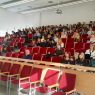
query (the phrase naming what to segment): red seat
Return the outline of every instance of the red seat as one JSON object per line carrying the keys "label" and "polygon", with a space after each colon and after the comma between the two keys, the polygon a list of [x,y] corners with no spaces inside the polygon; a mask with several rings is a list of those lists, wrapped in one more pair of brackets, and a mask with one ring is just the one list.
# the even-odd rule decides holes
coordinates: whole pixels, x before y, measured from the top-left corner
{"label": "red seat", "polygon": [[83,52],[85,51],[84,44],[85,43],[79,42],[77,43],[75,43],[75,52],[80,52],[78,53]]}
{"label": "red seat", "polygon": [[0,62],[0,71],[2,69],[3,63],[4,62]]}
{"label": "red seat", "polygon": [[51,62],[52,57],[51,59],[51,57],[47,58],[46,55],[42,55],[41,57],[41,61],[46,61]]}
{"label": "red seat", "polygon": [[66,43],[66,48],[71,49],[69,48],[74,48],[74,41],[73,43],[69,42]]}
{"label": "red seat", "polygon": [[55,48],[47,48],[47,53],[50,52],[52,54],[56,53],[55,52]]}
{"label": "red seat", "polygon": [[37,53],[33,54],[33,60],[41,60],[41,54]]}
{"label": "red seat", "polygon": [[2,70],[1,68],[0,74],[5,73],[9,73],[11,66],[11,64],[9,63],[3,63]]}
{"label": "red seat", "polygon": [[25,53],[23,52],[19,52],[18,58],[23,58]]}
{"label": "red seat", "polygon": [[39,53],[40,47],[33,47],[32,51],[33,55],[35,53]]}
{"label": "red seat", "polygon": [[8,74],[4,74],[1,76],[1,80],[4,81],[8,81],[10,79],[8,79],[10,75],[14,75],[19,73],[20,65],[18,64],[13,64]]}
{"label": "red seat", "polygon": [[20,38],[20,39],[17,45],[19,48],[22,47],[25,42],[25,38]]}
{"label": "red seat", "polygon": [[3,46],[0,45],[0,52],[2,52]]}
{"label": "red seat", "polygon": [[9,47],[14,48],[15,44],[15,42],[11,42],[9,46]]}
{"label": "red seat", "polygon": [[12,57],[12,52],[7,52],[6,55],[6,57]]}
{"label": "red seat", "polygon": [[63,58],[59,56],[55,56],[53,57],[52,58],[52,62],[61,63],[62,59]]}
{"label": "red seat", "polygon": [[[40,68],[33,68],[30,75],[30,81],[32,85],[31,84],[32,87],[36,85],[35,84],[36,82],[41,80],[42,69]],[[22,85],[20,82],[20,87],[24,89],[26,89],[30,88],[30,84],[26,82],[25,81]],[[27,78],[26,77],[26,79],[27,79]]]}
{"label": "red seat", "polygon": [[51,86],[57,83],[59,75],[59,71],[55,70],[48,69],[48,71],[47,71],[43,80],[43,86],[41,87],[37,87],[36,90],[38,92],[43,93],[45,93],[43,94],[48,93],[49,86]]}
{"label": "red seat", "polygon": [[58,92],[56,92],[51,95],[66,95],[66,93]]}
{"label": "red seat", "polygon": [[19,57],[19,53],[14,52],[13,54],[12,52],[12,57],[17,58]]}
{"label": "red seat", "polygon": [[85,43],[88,41],[90,41],[90,38],[82,38],[82,42]]}
{"label": "red seat", "polygon": [[90,49],[90,43],[85,43],[85,47],[84,45],[85,50]]}
{"label": "red seat", "polygon": [[[24,65],[20,73],[16,75],[15,75],[12,77],[11,75],[10,80],[10,86],[8,86],[11,87],[11,84],[18,85],[23,82],[28,81],[29,82],[30,75],[32,70],[32,66]],[[9,88],[9,92],[10,92],[10,88]],[[17,94],[19,95],[19,93]],[[15,77],[14,78],[14,76],[15,76]],[[24,80],[24,78],[25,78],[25,79]],[[9,93],[9,94],[10,94],[11,93]]]}
{"label": "red seat", "polygon": [[33,35],[32,34],[28,34],[28,38],[31,39],[32,39]]}
{"label": "red seat", "polygon": [[65,51],[66,52],[70,54],[72,57],[74,54],[74,49],[72,48],[66,48]]}
{"label": "red seat", "polygon": [[46,54],[47,52],[47,48],[45,47],[41,47],[39,51],[40,54]]}
{"label": "red seat", "polygon": [[82,33],[81,38],[88,38],[88,34],[83,34]]}
{"label": "red seat", "polygon": [[20,50],[20,52],[25,52],[26,47],[21,47]]}
{"label": "red seat", "polygon": [[[76,82],[76,75],[75,74],[70,74],[70,73],[63,73],[59,81],[59,88],[60,90],[63,90],[64,93],[60,92],[60,94],[59,95],[70,95],[71,93],[75,92],[75,82]],[[58,95],[59,92],[55,92],[55,93],[53,93],[52,95]],[[72,92],[68,94],[68,92]],[[62,94],[61,94],[62,93]],[[64,93],[65,93],[65,94]]]}

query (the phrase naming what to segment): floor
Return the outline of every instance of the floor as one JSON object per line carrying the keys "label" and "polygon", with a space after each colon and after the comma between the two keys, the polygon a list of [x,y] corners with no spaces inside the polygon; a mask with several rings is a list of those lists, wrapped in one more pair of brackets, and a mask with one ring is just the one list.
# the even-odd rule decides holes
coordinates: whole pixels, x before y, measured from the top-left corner
{"label": "floor", "polygon": [[[0,95],[9,95],[6,88],[5,86],[0,86]],[[11,89],[11,94],[10,95],[18,95],[16,89]],[[19,94],[22,95],[29,95],[25,93],[25,91],[23,91]],[[34,95],[42,95],[44,94],[37,93]],[[30,94],[33,95],[35,94]],[[46,95],[45,93],[44,95]]]}

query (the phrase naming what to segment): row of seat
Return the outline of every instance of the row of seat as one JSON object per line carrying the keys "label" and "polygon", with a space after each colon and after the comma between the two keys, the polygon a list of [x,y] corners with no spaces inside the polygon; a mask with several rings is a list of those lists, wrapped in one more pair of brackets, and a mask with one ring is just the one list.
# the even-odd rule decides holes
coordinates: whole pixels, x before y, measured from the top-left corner
{"label": "row of seat", "polygon": [[[80,43],[75,43],[75,46],[74,43],[68,43],[65,45],[67,46],[62,49],[64,53],[65,52],[70,52],[73,56],[74,52],[80,52],[78,53],[82,52],[86,52],[85,51],[90,48],[90,43],[86,43],[78,42]],[[49,52],[52,54],[56,53],[55,52],[55,48],[39,47],[31,47],[25,48],[27,47],[22,47],[21,46],[20,51],[23,52],[26,50],[24,49],[29,49],[31,53],[31,54],[38,53],[45,54]]]}
{"label": "row of seat", "polygon": [[[53,95],[60,95],[58,94],[57,94],[56,89],[51,89],[53,88],[57,88],[61,90],[63,90],[64,93],[61,95],[69,95],[69,92],[73,93],[70,91],[76,91],[74,90],[75,88],[76,76],[75,74],[65,73],[61,70],[51,69],[47,69],[45,74],[44,70],[41,68],[36,68],[35,66],[35,68],[31,66],[25,65],[23,67],[19,64],[4,63],[0,63],[0,81],[6,82],[8,93],[8,95],[10,95],[10,90],[13,84],[14,85],[18,85],[18,95],[20,95],[20,90],[23,89],[29,89],[29,93],[30,93],[32,94],[28,94],[31,95],[35,95],[35,89],[37,92],[44,93],[42,94],[47,93],[48,93],[56,92],[55,94]],[[44,73],[45,75],[43,78],[43,71]],[[33,92],[33,94],[32,93],[30,92]]]}

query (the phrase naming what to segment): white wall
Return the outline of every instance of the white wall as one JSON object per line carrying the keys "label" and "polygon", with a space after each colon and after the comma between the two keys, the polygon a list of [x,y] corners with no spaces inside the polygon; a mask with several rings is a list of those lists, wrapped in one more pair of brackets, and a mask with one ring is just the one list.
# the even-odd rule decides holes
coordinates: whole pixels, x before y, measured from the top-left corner
{"label": "white wall", "polygon": [[[59,24],[70,24],[80,22],[85,22],[83,21],[87,22],[93,20],[94,22],[95,18],[95,1],[93,2],[85,3],[77,5],[70,6],[66,6],[62,8],[63,12],[63,14],[59,14],[59,15],[55,13],[55,10],[50,11],[50,10],[42,12],[41,13],[41,15],[39,15],[40,13],[32,13],[29,15],[28,16],[28,24],[31,25],[31,24],[35,26],[36,25],[40,25],[38,24],[43,25],[49,25],[54,24],[52,25]],[[40,16],[42,17],[39,17]]]}
{"label": "white wall", "polygon": [[41,12],[40,14],[40,12],[34,13],[23,15],[10,12],[0,8],[0,36],[4,35],[6,31],[10,32],[11,34],[11,30],[14,30],[14,28],[17,29],[28,27],[32,27],[32,26],[34,27],[44,25],[49,25],[54,24],[52,25],[59,24],[70,24],[79,22],[83,22],[83,21],[87,22],[91,20],[93,20],[94,22],[95,18],[95,1],[93,2],[92,2],[76,5],[65,7],[62,8],[63,12],[63,14],[59,15],[55,13],[55,10],[50,11],[52,10],[50,10]]}
{"label": "white wall", "polygon": [[40,25],[40,13],[39,12],[37,13],[28,14],[24,16],[26,24],[26,27],[30,27],[28,26],[33,27],[41,26]]}
{"label": "white wall", "polygon": [[91,20],[95,20],[95,1],[94,3],[92,2],[88,3],[82,4],[72,6],[64,7],[63,7],[62,11],[63,9],[63,14],[56,14],[55,11],[43,12],[42,15],[42,23],[41,21],[42,25],[55,24],[67,24],[76,23],[81,21],[82,23],[83,21],[87,22]]}
{"label": "white wall", "polygon": [[0,8],[0,36],[4,36],[5,34],[5,32],[7,32],[11,33],[12,29],[13,31],[15,27],[15,30],[22,27],[25,27],[25,23],[23,15],[19,14],[13,13],[10,12]]}

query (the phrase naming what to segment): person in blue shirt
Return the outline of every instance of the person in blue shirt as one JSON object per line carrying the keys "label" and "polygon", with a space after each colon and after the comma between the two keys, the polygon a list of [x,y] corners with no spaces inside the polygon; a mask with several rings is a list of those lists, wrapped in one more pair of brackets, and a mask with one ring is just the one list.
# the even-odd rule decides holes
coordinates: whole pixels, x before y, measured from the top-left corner
{"label": "person in blue shirt", "polygon": [[29,50],[27,48],[25,51],[25,56],[22,58],[27,59],[32,59],[32,55],[31,55]]}

